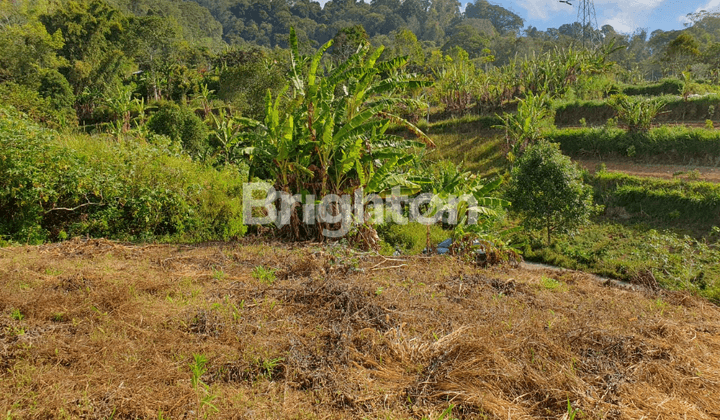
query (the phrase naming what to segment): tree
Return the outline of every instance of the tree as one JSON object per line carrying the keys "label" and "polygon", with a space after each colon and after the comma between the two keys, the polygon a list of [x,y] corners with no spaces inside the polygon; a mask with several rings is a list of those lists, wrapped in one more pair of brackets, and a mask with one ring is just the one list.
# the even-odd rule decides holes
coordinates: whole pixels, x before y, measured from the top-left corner
{"label": "tree", "polygon": [[529,229],[546,229],[548,246],[551,242],[551,233],[570,230],[585,222],[595,210],[592,198],[592,188],[583,183],[580,169],[568,157],[563,155],[559,149],[559,145],[542,140],[528,148],[518,161],[512,172],[512,176],[507,195],[512,204],[513,209],[524,217],[524,223]]}
{"label": "tree", "polygon": [[691,64],[700,57],[699,42],[690,34],[683,32],[670,42],[662,57],[664,65],[667,69],[677,74],[683,71]]}
{"label": "tree", "polygon": [[369,39],[368,35],[362,25],[355,25],[355,26],[343,28],[336,34],[333,40],[331,55],[335,59],[337,63],[341,63],[347,60],[351,56],[357,52],[361,45],[368,43]]}
{"label": "tree", "polygon": [[523,27],[524,23],[523,19],[514,13],[500,6],[491,4],[486,0],[477,0],[473,3],[468,3],[465,12],[465,18],[487,19],[491,21],[496,30],[502,34],[510,32],[518,32]]}

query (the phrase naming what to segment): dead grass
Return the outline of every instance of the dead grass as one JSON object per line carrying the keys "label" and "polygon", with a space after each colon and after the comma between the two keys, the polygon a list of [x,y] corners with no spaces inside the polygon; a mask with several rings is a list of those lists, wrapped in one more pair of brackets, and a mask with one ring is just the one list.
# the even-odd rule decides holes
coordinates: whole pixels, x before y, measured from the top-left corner
{"label": "dead grass", "polygon": [[[566,419],[568,400],[587,419],[719,419],[720,415],[720,310],[694,296],[663,292],[642,293],[605,287],[582,274],[513,269],[479,269],[442,257],[418,257],[401,261],[334,248],[243,243],[199,246],[127,246],[103,240],[77,240],[57,245],[3,249],[0,253],[0,415],[18,419],[73,418],[186,418],[361,418],[406,419],[435,418],[451,404],[455,418],[520,419]],[[194,354],[202,354],[209,360],[200,380],[208,386],[192,387],[190,367]],[[250,274],[257,266],[276,270],[277,280],[263,283]],[[200,399],[211,394],[218,413]],[[563,287],[549,287],[542,277],[552,277]]]}

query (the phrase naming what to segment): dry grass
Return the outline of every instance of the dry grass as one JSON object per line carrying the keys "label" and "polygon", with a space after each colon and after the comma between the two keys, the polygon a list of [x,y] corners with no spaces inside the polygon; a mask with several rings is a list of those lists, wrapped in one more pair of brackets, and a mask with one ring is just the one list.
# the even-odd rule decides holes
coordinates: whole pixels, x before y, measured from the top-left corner
{"label": "dry grass", "polygon": [[[588,419],[709,419],[720,418],[720,311],[703,300],[684,294],[647,294],[605,287],[584,275],[510,269],[479,269],[442,257],[395,260],[333,248],[274,246],[250,243],[197,246],[126,246],[102,240],[73,241],[58,245],[0,249],[0,416],[11,418],[173,418],[361,418],[406,419],[435,418],[451,404],[456,418],[519,419],[567,419],[568,401]],[[197,388],[192,388],[190,366],[196,353],[209,359]],[[251,275],[257,266],[275,270],[275,276],[259,279]],[[210,405],[200,402],[209,395],[218,397]]]}

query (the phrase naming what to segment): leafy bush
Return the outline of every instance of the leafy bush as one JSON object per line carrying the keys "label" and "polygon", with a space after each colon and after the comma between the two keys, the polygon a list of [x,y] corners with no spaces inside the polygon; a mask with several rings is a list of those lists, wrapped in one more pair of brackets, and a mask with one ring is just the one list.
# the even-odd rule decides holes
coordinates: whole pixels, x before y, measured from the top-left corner
{"label": "leafy bush", "polygon": [[76,235],[86,235],[131,240],[155,238],[172,238],[182,240],[228,239],[244,234],[241,206],[243,171],[231,166],[218,170],[195,163],[172,147],[170,142],[159,136],[151,146],[140,138],[123,142],[105,141],[101,138],[84,136],[63,136],[21,118],[16,111],[0,108],[0,237],[19,242],[36,243]]}
{"label": "leafy bush", "polygon": [[[656,122],[671,121],[704,121],[708,119],[720,119],[720,95],[707,95],[706,96],[691,98],[686,101],[679,97],[668,96],[659,98],[667,104],[655,118]],[[602,125],[610,118],[614,116],[614,111],[605,101],[574,101],[570,102],[555,102],[555,125],[577,125],[579,120],[583,118],[591,125]]]}
{"label": "leafy bush", "polygon": [[[26,114],[32,119],[53,128],[76,125],[76,119],[74,110],[70,107],[66,107],[62,106],[63,99],[56,103],[52,96],[44,97],[39,94],[36,90],[28,87],[10,82],[8,83],[0,84],[0,104],[7,106],[11,106],[20,111]],[[46,87],[50,90],[50,82]]]}
{"label": "leafy bush", "polygon": [[563,155],[556,144],[541,141],[529,147],[519,159],[512,171],[512,178],[507,191],[507,197],[512,203],[512,208],[520,213],[524,218],[524,224],[531,229],[546,229],[547,239],[549,245],[552,232],[572,230],[588,219],[594,208],[592,201],[592,189],[584,184],[579,168],[568,157]]}
{"label": "leafy bush", "polygon": [[161,104],[148,122],[148,128],[154,133],[166,136],[173,140],[181,143],[184,149],[194,156],[203,156],[208,149],[208,139],[209,131],[207,127],[200,118],[196,116],[192,110],[182,107],[170,102],[166,102]]}
{"label": "leafy bush", "polygon": [[613,95],[608,102],[608,105],[615,110],[618,119],[622,122],[627,125],[630,132],[645,132],[649,131],[651,124],[654,119],[665,105],[664,99],[652,99],[644,100],[629,97],[625,95]]}

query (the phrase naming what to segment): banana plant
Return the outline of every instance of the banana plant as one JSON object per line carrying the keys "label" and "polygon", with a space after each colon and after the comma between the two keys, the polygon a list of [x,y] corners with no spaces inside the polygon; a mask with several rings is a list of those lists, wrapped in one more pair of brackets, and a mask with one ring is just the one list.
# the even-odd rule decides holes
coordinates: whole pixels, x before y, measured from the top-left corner
{"label": "banana plant", "polygon": [[[402,167],[413,160],[413,150],[419,146],[434,146],[431,140],[415,126],[390,111],[394,104],[410,100],[400,95],[407,89],[429,86],[429,82],[398,75],[395,71],[407,63],[406,57],[378,63],[384,47],[371,51],[367,44],[344,63],[331,69],[323,69],[320,64],[325,53],[332,45],[332,40],[325,44],[311,58],[299,55],[295,32],[291,29],[290,42],[292,54],[290,80],[286,88],[275,99],[268,93],[266,100],[266,115],[264,123],[257,123],[253,153],[260,158],[255,161],[265,168],[256,168],[255,173],[269,175],[275,180],[276,188],[319,195],[349,193],[360,187],[379,192],[398,186],[417,186],[403,176]],[[387,134],[387,130],[393,123],[405,126],[418,136],[419,141],[411,141]]]}

